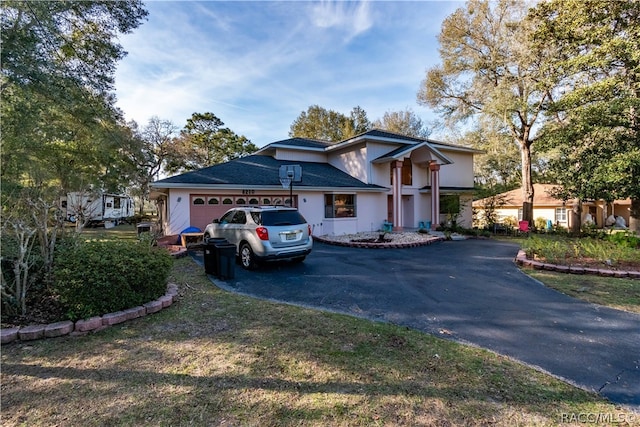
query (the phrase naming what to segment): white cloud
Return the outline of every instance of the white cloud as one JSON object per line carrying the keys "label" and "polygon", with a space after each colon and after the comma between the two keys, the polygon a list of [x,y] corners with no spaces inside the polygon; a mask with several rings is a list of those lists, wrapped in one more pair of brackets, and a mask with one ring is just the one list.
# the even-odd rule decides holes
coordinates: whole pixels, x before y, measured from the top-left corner
{"label": "white cloud", "polygon": [[368,1],[353,2],[339,1],[330,1],[324,0],[318,3],[314,3],[310,9],[311,13],[310,17],[313,24],[320,28],[327,29],[340,30],[346,33],[345,37],[347,41],[370,29],[374,23],[371,15]]}

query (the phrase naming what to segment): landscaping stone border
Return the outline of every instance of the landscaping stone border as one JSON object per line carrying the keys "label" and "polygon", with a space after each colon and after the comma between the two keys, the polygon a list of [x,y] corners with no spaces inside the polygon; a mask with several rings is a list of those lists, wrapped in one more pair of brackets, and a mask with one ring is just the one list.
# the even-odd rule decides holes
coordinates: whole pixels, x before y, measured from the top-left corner
{"label": "landscaping stone border", "polygon": [[22,327],[6,328],[0,329],[0,343],[5,344],[17,341],[26,341],[63,336],[67,335],[74,336],[83,336],[93,332],[97,332],[110,326],[157,312],[172,305],[172,303],[178,301],[178,286],[174,283],[169,283],[165,294],[157,299],[149,302],[140,306],[116,312],[77,321],[75,323],[71,321],[62,321],[51,324],[31,325]]}
{"label": "landscaping stone border", "polygon": [[597,275],[605,277],[640,279],[640,271],[615,270],[607,269],[588,268],[584,267],[559,265],[551,264],[528,259],[524,250],[520,250],[515,258],[515,262],[519,265],[532,268],[538,270],[542,270],[553,271],[570,274],[586,274]]}
{"label": "landscaping stone border", "polygon": [[433,243],[447,240],[443,237],[435,236],[423,241],[419,242],[392,243],[394,242],[382,243],[356,242],[346,242],[338,241],[323,237],[313,235],[313,240],[319,242],[337,246],[362,248],[379,249],[402,248],[409,248],[429,245]]}

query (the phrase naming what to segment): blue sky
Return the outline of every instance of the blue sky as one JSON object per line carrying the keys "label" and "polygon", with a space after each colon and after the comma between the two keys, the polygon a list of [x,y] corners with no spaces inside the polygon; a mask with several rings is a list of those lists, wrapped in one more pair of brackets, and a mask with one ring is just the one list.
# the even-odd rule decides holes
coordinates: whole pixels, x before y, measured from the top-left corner
{"label": "blue sky", "polygon": [[361,106],[372,121],[383,116],[385,112],[412,109],[426,124],[438,118],[432,110],[416,103],[416,95],[427,68],[439,63],[437,36],[443,20],[464,3],[452,1],[372,1],[368,2],[326,1],[251,2],[239,1],[147,1],[148,21],[132,33],[121,37],[120,42],[129,55],[118,64],[116,76],[117,105],[124,111],[126,118],[144,126],[152,116],[170,120],[181,129],[193,112],[212,112],[237,134],[244,135],[259,147],[287,137],[291,123],[311,105],[315,104],[348,115],[353,107]]}

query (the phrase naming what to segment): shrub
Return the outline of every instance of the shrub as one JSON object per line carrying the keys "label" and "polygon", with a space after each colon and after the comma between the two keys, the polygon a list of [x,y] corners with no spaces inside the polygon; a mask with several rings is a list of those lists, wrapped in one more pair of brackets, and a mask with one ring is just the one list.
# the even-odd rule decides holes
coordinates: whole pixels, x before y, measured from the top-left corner
{"label": "shrub", "polygon": [[626,231],[627,232],[618,232],[607,235],[607,240],[612,242],[619,246],[635,249],[640,249],[640,236],[630,232]]}
{"label": "shrub", "polygon": [[537,230],[546,230],[547,226],[547,219],[543,217],[539,217],[535,219],[534,225]]}
{"label": "shrub", "polygon": [[579,238],[569,238],[561,236],[544,236],[532,236],[523,242],[522,246],[529,258],[536,256],[548,262],[562,264],[579,262],[581,258],[595,260],[610,266],[623,262],[636,262],[640,259],[639,252],[635,249],[616,244],[609,241],[587,237]]}
{"label": "shrub", "polygon": [[511,227],[516,228],[518,227],[518,221],[516,217],[514,216],[510,216],[502,218],[502,222],[503,224]]}
{"label": "shrub", "polygon": [[63,245],[58,248],[54,266],[55,290],[67,310],[69,320],[75,320],[117,311],[137,306],[157,298],[165,292],[167,278],[173,261],[166,249],[150,248],[147,244],[134,241],[90,241]]}

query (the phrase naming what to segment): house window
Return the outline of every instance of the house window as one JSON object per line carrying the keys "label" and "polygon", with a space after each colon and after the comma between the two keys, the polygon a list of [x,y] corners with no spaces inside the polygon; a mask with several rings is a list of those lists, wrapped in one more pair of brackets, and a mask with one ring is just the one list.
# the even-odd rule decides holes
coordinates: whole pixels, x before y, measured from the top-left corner
{"label": "house window", "polygon": [[[410,158],[405,158],[403,161],[401,176],[401,185],[412,185],[412,163]],[[393,162],[390,165],[390,184],[393,184],[394,171]]]}
{"label": "house window", "polygon": [[121,207],[121,198],[116,197],[115,199],[114,197],[114,204],[113,208],[116,209],[120,209]]}
{"label": "house window", "polygon": [[226,205],[230,205],[233,204],[233,200],[232,199],[227,197],[228,198],[223,199],[222,204]]}
{"label": "house window", "polygon": [[259,205],[259,200],[256,198],[252,198],[249,200],[249,204],[252,205]]}
{"label": "house window", "polygon": [[210,197],[208,200],[208,204],[211,205],[218,205],[219,203],[219,199],[216,197]]}
{"label": "house window", "polygon": [[555,209],[555,219],[556,223],[561,222],[567,222],[567,214],[566,207],[560,207]]}
{"label": "house window", "polygon": [[518,211],[518,220],[521,221],[523,220],[523,208],[519,208]]}
{"label": "house window", "polygon": [[405,158],[403,162],[402,171],[402,184],[405,185],[412,185],[412,163],[410,159],[411,158]]}
{"label": "house window", "polygon": [[267,198],[263,198],[263,202],[261,202],[265,205],[270,205],[271,203],[271,199]]}
{"label": "house window", "polygon": [[460,199],[458,195],[440,195],[440,214],[455,215],[460,214]]}
{"label": "house window", "polygon": [[325,218],[335,218],[356,217],[356,195],[352,194],[325,194]]}
{"label": "house window", "polygon": [[244,205],[246,204],[246,200],[243,198],[236,198],[236,204],[239,205]]}
{"label": "house window", "polygon": [[195,197],[193,200],[193,204],[196,205],[204,205],[205,203],[205,202],[204,198],[200,197]]}

